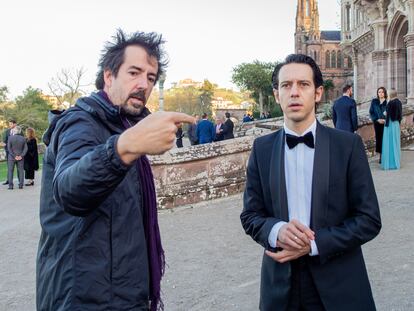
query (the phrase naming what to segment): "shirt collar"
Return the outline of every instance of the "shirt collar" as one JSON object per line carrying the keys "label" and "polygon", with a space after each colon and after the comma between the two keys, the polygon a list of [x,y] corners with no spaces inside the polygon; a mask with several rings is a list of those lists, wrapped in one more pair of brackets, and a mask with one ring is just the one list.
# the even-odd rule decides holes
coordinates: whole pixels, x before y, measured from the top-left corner
{"label": "shirt collar", "polygon": [[313,123],[312,123],[310,127],[309,127],[304,131],[302,135],[297,134],[297,133],[292,130],[291,130],[287,127],[285,123],[284,124],[284,130],[286,134],[288,134],[296,136],[303,136],[309,132],[312,132],[313,136],[316,137],[316,124],[317,126],[316,118]]}

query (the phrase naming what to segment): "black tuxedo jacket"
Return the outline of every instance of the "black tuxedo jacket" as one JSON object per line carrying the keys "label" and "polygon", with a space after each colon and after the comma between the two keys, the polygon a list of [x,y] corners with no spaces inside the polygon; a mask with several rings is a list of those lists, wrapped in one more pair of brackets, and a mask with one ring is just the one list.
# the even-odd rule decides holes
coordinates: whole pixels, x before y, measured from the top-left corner
{"label": "black tuxedo jacket", "polygon": [[[375,310],[375,307],[360,245],[372,239],[379,233],[381,226],[379,207],[369,166],[362,141],[358,135],[326,127],[317,123],[312,189],[311,214],[311,229],[315,231],[315,241],[320,255],[311,257],[310,268],[314,281],[326,310],[362,310]],[[248,162],[246,188],[244,194],[244,206],[241,216],[241,221],[245,232],[266,249],[270,249],[268,238],[273,225],[280,221],[289,222],[284,167],[285,135],[283,129],[279,131],[256,139]],[[264,254],[262,263],[260,301],[260,310],[268,311],[279,310],[287,310],[290,289],[291,263],[280,264]]]}

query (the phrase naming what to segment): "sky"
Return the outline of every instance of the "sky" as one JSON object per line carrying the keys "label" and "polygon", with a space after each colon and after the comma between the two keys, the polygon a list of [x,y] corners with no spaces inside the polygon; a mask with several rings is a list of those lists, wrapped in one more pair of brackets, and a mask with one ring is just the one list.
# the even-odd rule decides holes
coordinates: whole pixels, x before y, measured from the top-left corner
{"label": "sky", "polygon": [[[84,83],[93,84],[102,47],[115,33],[119,27],[127,32],[141,31],[161,33],[167,42],[165,46],[169,60],[165,85],[168,89],[171,83],[187,78],[199,81],[206,79],[222,87],[235,88],[231,81],[232,69],[239,64],[256,60],[265,61],[277,61],[294,52],[294,33],[297,0],[154,0],[150,1],[136,0],[70,0],[21,0],[17,1],[4,1],[0,6],[0,86],[7,85],[12,99],[29,86],[42,89],[44,93],[49,93],[47,84],[62,69],[76,69],[83,67],[86,71]],[[332,30],[339,29],[340,21],[340,6],[338,0],[319,0],[320,30]]]}

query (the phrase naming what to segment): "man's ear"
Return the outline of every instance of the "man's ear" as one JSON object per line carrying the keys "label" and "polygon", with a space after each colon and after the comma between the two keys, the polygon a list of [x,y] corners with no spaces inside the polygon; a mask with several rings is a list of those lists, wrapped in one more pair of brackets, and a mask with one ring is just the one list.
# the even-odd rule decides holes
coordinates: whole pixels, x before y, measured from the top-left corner
{"label": "man's ear", "polygon": [[276,104],[277,102],[280,106],[279,93],[277,89],[273,89],[273,94],[276,101]]}
{"label": "man's ear", "polygon": [[315,93],[315,102],[318,103],[320,102],[323,94],[323,86],[319,86],[321,87],[316,88]]}
{"label": "man's ear", "polygon": [[105,70],[103,75],[105,84],[105,86],[110,87],[111,87],[113,76],[111,71],[109,70]]}

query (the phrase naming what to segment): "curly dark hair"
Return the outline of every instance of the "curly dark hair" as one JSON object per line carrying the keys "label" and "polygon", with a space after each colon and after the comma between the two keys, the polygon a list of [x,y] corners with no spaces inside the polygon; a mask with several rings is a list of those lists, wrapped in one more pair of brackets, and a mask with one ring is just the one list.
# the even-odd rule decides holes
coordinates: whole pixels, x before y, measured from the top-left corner
{"label": "curly dark hair", "polygon": [[146,32],[137,32],[127,35],[120,29],[118,29],[116,35],[113,36],[114,42],[107,41],[102,52],[98,66],[99,70],[96,78],[95,85],[98,90],[102,90],[104,87],[104,70],[110,70],[115,77],[116,77],[122,64],[123,64],[124,60],[125,51],[128,46],[136,45],[145,49],[149,56],[156,58],[158,63],[158,70],[156,80],[157,81],[161,74],[164,72],[168,62],[165,51],[164,51],[162,46],[165,42],[162,35],[154,32],[144,33]]}
{"label": "curly dark hair", "polygon": [[278,90],[279,78],[279,73],[282,67],[288,64],[295,63],[302,64],[306,64],[310,66],[313,72],[313,81],[316,89],[317,88],[323,85],[323,79],[321,71],[319,67],[313,59],[309,56],[302,54],[289,54],[283,62],[276,65],[272,75],[272,85],[275,90]]}

